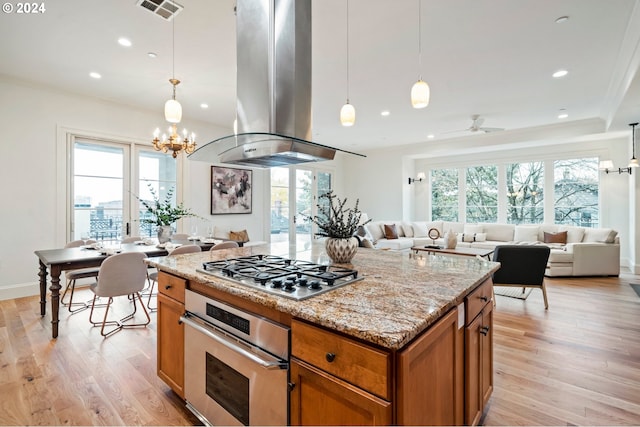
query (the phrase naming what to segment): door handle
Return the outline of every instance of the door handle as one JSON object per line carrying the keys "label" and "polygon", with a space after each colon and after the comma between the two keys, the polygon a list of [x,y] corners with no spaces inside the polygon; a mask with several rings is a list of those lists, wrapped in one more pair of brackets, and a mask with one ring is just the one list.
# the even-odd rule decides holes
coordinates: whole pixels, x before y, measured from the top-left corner
{"label": "door handle", "polygon": [[180,317],[180,321],[186,325],[191,327],[231,350],[253,361],[266,369],[288,369],[288,363],[279,359],[273,360],[266,360],[242,347],[234,343],[224,336],[217,333],[212,327],[203,325],[191,319],[188,313],[184,313],[186,314]]}

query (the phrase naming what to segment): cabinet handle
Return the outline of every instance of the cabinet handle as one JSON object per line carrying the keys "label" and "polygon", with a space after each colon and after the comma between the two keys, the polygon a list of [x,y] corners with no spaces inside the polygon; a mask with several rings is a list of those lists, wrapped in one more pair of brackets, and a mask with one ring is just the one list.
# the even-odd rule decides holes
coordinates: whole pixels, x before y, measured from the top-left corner
{"label": "cabinet handle", "polygon": [[326,360],[330,363],[332,363],[334,360],[336,356],[334,353],[327,353],[326,356]]}
{"label": "cabinet handle", "polygon": [[486,302],[490,299],[486,296],[481,296],[480,299],[484,302]]}
{"label": "cabinet handle", "polygon": [[168,290],[172,288],[172,286],[170,285],[166,285],[165,288],[165,290]]}
{"label": "cabinet handle", "polygon": [[296,384],[294,383],[289,382],[288,385],[288,387],[289,391],[293,391],[295,388]]}
{"label": "cabinet handle", "polygon": [[490,329],[490,327],[488,326],[484,326],[480,329],[480,333],[485,336],[487,335]]}

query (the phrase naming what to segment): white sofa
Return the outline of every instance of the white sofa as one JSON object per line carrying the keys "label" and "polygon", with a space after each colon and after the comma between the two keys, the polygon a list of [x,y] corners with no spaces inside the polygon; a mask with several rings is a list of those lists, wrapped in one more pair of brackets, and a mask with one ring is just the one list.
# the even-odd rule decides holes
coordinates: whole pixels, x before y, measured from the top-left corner
{"label": "white sofa", "polygon": [[[414,246],[437,245],[444,246],[443,236],[448,230],[458,234],[458,246],[463,247],[492,248],[501,244],[543,244],[552,248],[546,272],[546,276],[618,276],[620,271],[620,249],[619,238],[616,231],[608,228],[592,228],[550,224],[530,225],[497,224],[493,223],[472,224],[440,221],[426,222],[374,221],[365,225],[366,238],[372,241],[374,248],[400,251],[409,249]],[[558,233],[566,232],[566,243],[545,243],[545,233]],[[384,225],[394,225],[398,236],[397,240],[385,238]],[[440,237],[434,240],[428,237],[431,229],[437,230]]]}

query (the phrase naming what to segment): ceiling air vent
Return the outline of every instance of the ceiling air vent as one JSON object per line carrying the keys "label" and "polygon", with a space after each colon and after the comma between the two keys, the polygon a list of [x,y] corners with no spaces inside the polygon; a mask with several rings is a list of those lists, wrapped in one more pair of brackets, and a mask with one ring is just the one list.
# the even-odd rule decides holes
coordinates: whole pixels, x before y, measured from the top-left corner
{"label": "ceiling air vent", "polygon": [[172,20],[174,16],[183,10],[183,6],[173,1],[169,0],[138,0],[136,4],[140,6],[158,16],[168,21]]}

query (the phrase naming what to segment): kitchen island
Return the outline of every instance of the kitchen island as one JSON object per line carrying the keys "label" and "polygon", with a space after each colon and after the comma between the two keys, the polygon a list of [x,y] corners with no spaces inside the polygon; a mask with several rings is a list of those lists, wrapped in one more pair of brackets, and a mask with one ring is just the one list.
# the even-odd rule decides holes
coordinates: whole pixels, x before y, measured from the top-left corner
{"label": "kitchen island", "polygon": [[321,244],[316,243],[307,250],[267,245],[169,257],[151,258],[148,262],[160,270],[158,332],[158,375],[183,397],[184,359],[180,354],[184,340],[179,319],[184,309],[184,291],[188,289],[250,312],[291,328],[290,424],[477,424],[492,390],[492,293],[491,274],[499,268],[499,264],[475,258],[379,251],[360,248],[349,267],[357,270],[361,280],[302,301],[298,301],[273,295],[227,280],[196,271],[204,262],[260,254],[276,255],[323,264],[330,263]]}

